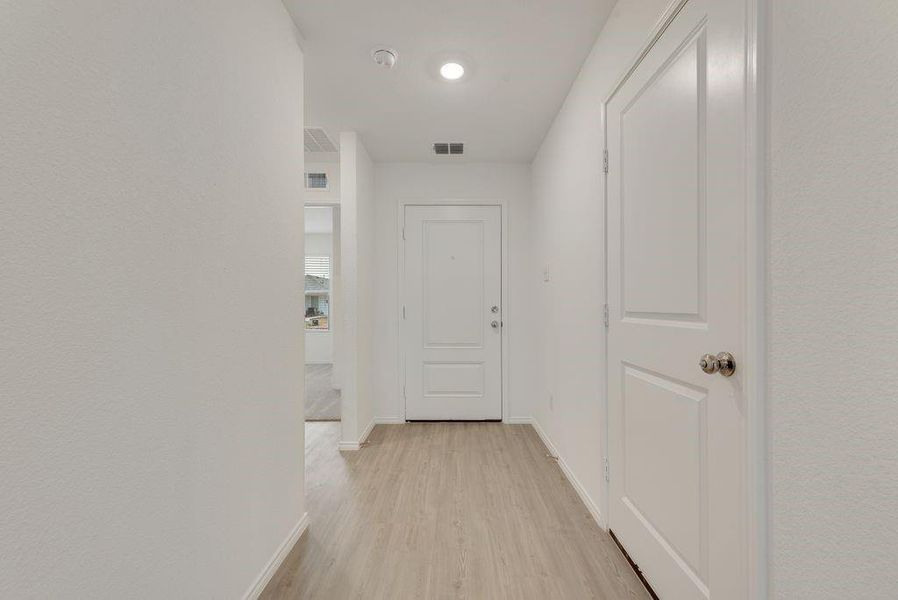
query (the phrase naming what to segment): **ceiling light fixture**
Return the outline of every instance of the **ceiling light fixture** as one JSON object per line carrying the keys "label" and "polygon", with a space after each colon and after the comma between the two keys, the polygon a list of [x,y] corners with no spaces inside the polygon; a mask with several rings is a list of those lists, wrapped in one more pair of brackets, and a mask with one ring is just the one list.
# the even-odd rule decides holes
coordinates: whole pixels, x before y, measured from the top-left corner
{"label": "ceiling light fixture", "polygon": [[460,64],[453,62],[449,62],[442,65],[440,69],[440,74],[444,79],[452,81],[460,79],[464,75],[465,71],[464,67]]}

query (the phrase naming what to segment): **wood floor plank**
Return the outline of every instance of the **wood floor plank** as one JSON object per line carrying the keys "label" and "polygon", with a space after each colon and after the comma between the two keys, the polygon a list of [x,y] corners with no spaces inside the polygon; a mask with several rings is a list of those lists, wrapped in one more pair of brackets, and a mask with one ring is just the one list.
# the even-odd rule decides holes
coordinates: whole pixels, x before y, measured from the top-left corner
{"label": "wood floor plank", "polygon": [[650,598],[608,534],[598,527],[530,425],[487,423],[437,423],[376,426],[369,438],[370,443],[358,452],[338,453],[339,423],[306,423],[306,493],[311,522],[309,529],[284,562],[262,595],[265,599],[526,599],[645,599]]}

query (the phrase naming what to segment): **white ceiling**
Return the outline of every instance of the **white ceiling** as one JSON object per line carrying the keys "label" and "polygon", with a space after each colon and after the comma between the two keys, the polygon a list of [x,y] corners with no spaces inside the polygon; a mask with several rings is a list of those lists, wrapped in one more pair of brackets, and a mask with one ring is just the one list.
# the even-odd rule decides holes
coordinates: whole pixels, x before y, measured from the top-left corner
{"label": "white ceiling", "polygon": [[[466,160],[530,162],[616,0],[284,0],[305,39],[306,125],[324,127],[335,141],[340,131],[357,130],[376,161],[417,161],[434,159],[430,145],[437,140],[466,142]],[[375,65],[369,53],[376,47],[391,47],[399,52],[398,62],[391,71]],[[439,66],[448,59],[463,63],[468,73],[458,82],[445,82],[438,75]]]}

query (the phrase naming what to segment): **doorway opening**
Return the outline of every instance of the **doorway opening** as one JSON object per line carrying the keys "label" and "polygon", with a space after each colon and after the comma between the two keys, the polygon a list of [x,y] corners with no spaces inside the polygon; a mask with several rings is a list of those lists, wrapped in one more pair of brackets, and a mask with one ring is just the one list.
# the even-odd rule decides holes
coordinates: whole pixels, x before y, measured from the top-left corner
{"label": "doorway opening", "polygon": [[339,206],[312,206],[306,205],[305,210],[305,261],[304,284],[305,360],[305,421],[341,421],[341,394],[339,381],[335,339],[339,328],[337,322],[340,261],[339,256]]}

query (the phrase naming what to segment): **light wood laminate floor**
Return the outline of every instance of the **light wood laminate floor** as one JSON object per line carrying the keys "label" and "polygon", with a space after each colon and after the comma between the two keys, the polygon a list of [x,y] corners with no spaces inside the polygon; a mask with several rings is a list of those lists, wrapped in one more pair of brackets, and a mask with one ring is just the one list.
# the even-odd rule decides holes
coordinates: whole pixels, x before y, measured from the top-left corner
{"label": "light wood laminate floor", "polygon": [[405,600],[455,598],[484,599],[645,599],[650,598],[608,534],[598,527],[530,425],[506,425],[495,423],[439,423],[375,426],[369,444],[357,452],[338,453],[339,423],[316,422],[306,424],[306,495],[311,524],[266,588],[262,598],[371,599]]}
{"label": "light wood laminate floor", "polygon": [[305,417],[307,421],[340,421],[341,392],[333,388],[333,366],[329,364],[306,364],[305,369]]}

